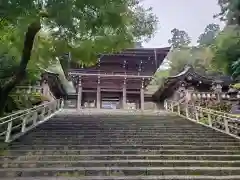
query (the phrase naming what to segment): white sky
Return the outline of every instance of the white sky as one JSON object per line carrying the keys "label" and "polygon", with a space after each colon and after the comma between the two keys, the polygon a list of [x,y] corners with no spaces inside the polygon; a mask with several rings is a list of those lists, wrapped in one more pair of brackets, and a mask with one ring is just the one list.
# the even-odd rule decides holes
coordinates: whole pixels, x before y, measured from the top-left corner
{"label": "white sky", "polygon": [[212,16],[220,11],[219,7],[217,4],[217,0],[144,0],[143,3],[146,7],[153,7],[153,13],[156,14],[159,19],[158,31],[153,39],[147,43],[143,43],[144,47],[158,47],[169,46],[168,41],[171,37],[171,31],[173,28],[177,28],[181,30],[185,30],[189,35],[192,39],[192,43],[195,44],[199,35],[203,32],[207,24],[213,23],[217,23],[223,26],[223,25],[218,19],[214,19]]}

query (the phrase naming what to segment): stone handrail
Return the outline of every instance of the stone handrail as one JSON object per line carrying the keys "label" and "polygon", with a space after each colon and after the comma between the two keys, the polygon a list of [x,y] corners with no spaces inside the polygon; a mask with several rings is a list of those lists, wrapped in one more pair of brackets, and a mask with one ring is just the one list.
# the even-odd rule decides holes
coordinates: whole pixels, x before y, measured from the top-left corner
{"label": "stone handrail", "polygon": [[12,141],[16,139],[38,125],[47,120],[59,111],[62,107],[61,102],[60,100],[56,100],[51,102],[40,105],[26,110],[20,111],[16,113],[0,118],[0,141],[3,141],[7,143]]}
{"label": "stone handrail", "polygon": [[172,112],[178,115],[186,118],[197,123],[201,124],[219,131],[223,132],[236,138],[240,139],[240,115],[236,115],[222,112],[206,108],[185,103],[181,103],[174,101],[166,100],[164,103],[164,108],[168,111]]}

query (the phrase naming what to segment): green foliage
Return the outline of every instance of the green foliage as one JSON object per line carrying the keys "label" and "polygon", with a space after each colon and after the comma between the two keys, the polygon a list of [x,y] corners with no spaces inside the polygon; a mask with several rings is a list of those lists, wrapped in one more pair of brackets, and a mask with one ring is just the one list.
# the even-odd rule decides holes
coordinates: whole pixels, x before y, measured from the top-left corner
{"label": "green foliage", "polygon": [[175,48],[179,48],[187,46],[191,43],[191,40],[189,36],[185,31],[177,29],[178,28],[175,28],[171,30],[172,36],[172,38],[168,40],[168,43],[172,45]]}
{"label": "green foliage", "polygon": [[232,68],[233,73],[232,74],[233,78],[238,78],[240,75],[240,58],[239,56],[238,61],[237,59],[234,63],[233,61]]}
{"label": "green foliage", "polygon": [[175,75],[182,71],[186,65],[190,65],[198,72],[202,74],[209,74],[213,72],[212,68],[210,64],[210,62],[212,58],[212,53],[209,47],[186,47],[185,48],[175,49],[172,50],[169,55],[168,58],[170,66],[170,73],[171,75]]}
{"label": "green foliage", "polygon": [[6,104],[5,111],[7,113],[11,113],[11,112],[25,109],[33,107],[34,105],[38,105],[42,103],[44,101],[49,101],[49,99],[47,97],[43,96],[39,93],[32,93],[28,94],[20,92],[18,93],[14,93],[8,96],[8,99]]}
{"label": "green foliage", "polygon": [[210,46],[214,41],[217,35],[220,31],[220,26],[217,24],[215,24],[211,23],[213,24],[208,24],[205,29],[203,33],[199,36],[198,41],[197,41],[200,46]]}
{"label": "green foliage", "polygon": [[240,90],[240,83],[236,83],[238,84],[234,84],[233,87],[234,88],[238,90]]}
{"label": "green foliage", "polygon": [[230,103],[222,102],[218,102],[220,103],[216,103],[212,105],[210,105],[206,106],[210,109],[212,109],[218,111],[225,112],[229,113],[231,109],[231,104]]}
{"label": "green foliage", "polygon": [[210,24],[205,28],[204,32],[199,38],[199,46],[189,46],[190,42],[191,42],[190,38],[187,33],[187,32],[180,30],[176,29],[176,28],[171,31],[172,33],[172,37],[169,41],[169,43],[173,46],[173,50],[169,53],[168,58],[168,63],[170,66],[170,75],[175,75],[182,71],[183,69],[186,65],[190,65],[194,67],[196,71],[201,72],[199,73],[204,74],[212,72],[212,67],[210,66],[210,62],[212,58],[212,52],[210,48],[207,46],[214,40],[212,39],[216,36],[218,29],[219,31],[219,26],[214,24]]}
{"label": "green foliage", "polygon": [[152,85],[156,85],[160,86],[164,80],[165,77],[166,79],[169,75],[169,69],[163,69],[165,70],[160,70],[156,72],[153,78],[153,81],[151,83]]}
{"label": "green foliage", "polygon": [[221,9],[221,12],[214,17],[219,17],[221,21],[226,21],[228,25],[236,25],[236,24],[240,25],[240,1],[238,0],[218,0],[218,3]]}
{"label": "green foliage", "polygon": [[27,0],[23,1],[7,0],[1,2],[0,37],[0,55],[6,53],[17,61],[9,63],[6,59],[7,64],[12,64],[11,66],[18,64],[23,46],[23,42],[24,34],[28,28],[29,24],[41,17],[41,21],[43,29],[38,36],[35,41],[31,60],[28,66],[28,76],[31,81],[35,81],[43,69],[47,67],[59,56],[66,52],[71,52],[72,60],[82,64],[90,65],[96,62],[98,53],[103,53],[117,51],[127,47],[131,47],[134,42],[141,40],[147,40],[151,38],[156,29],[157,20],[156,16],[152,14],[151,9],[146,9],[140,4],[138,0],[114,0],[83,1],[65,0],[41,0],[37,1]]}
{"label": "green foliage", "polygon": [[170,73],[171,75],[175,75],[179,73],[179,72],[183,70],[184,66],[188,64],[191,64],[191,52],[190,54],[191,49],[189,48],[183,48],[179,49],[175,49],[169,54],[168,58],[170,62]]}
{"label": "green foliage", "polygon": [[[8,25],[3,28],[0,32],[0,37],[2,38],[0,42],[0,84],[2,88],[8,80],[9,81],[14,75],[18,69],[23,45],[24,32],[17,27],[13,27],[12,25]],[[51,48],[52,44],[51,40],[47,37],[42,34],[37,35],[32,52],[33,51],[30,63],[28,64],[26,77],[25,78],[25,82],[29,83],[30,82],[38,80],[43,69],[48,67],[52,63],[51,59],[53,56],[54,50]]]}
{"label": "green foliage", "polygon": [[238,68],[235,66],[239,64],[234,62],[239,59],[240,55],[240,35],[239,37],[240,30],[238,27],[232,26],[228,26],[230,27],[227,27],[217,36],[216,41],[212,49],[213,49],[214,55],[212,62],[212,63],[216,69],[220,69],[226,73],[227,74],[237,76],[236,72]]}
{"label": "green foliage", "polygon": [[[44,69],[55,62],[56,58],[67,52],[71,52],[72,60],[80,64],[91,65],[96,62],[98,54],[103,53],[118,51],[124,48],[131,47],[135,41],[146,41],[150,39],[156,30],[157,19],[150,9],[145,9],[138,0],[80,0],[40,0],[36,1],[28,0],[2,0],[0,4],[0,98],[1,103],[0,108],[0,115],[5,105],[6,98],[17,83],[33,83],[37,80]],[[24,40],[26,31],[30,40],[24,45]],[[21,82],[24,76],[26,82]],[[24,53],[31,51],[33,54]],[[32,48],[32,40],[35,40]],[[27,65],[27,74],[26,71],[26,63]]]}

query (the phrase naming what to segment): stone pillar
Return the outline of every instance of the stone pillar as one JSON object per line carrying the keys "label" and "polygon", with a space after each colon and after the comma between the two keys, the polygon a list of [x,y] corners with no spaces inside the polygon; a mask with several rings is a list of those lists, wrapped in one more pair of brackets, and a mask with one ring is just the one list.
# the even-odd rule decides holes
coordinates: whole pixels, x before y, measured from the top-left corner
{"label": "stone pillar", "polygon": [[141,110],[144,110],[144,88],[141,88],[140,93],[140,101],[141,105],[139,106],[141,106]]}
{"label": "stone pillar", "polygon": [[220,80],[216,80],[215,79],[213,88],[215,92],[216,94],[217,92],[217,99],[219,102],[223,99],[221,97],[222,89],[222,83],[224,83]]}
{"label": "stone pillar", "polygon": [[80,78],[78,86],[78,93],[77,104],[77,108],[79,111],[82,107],[82,83]]}
{"label": "stone pillar", "polygon": [[48,97],[49,93],[49,87],[47,83],[47,80],[44,80],[42,84],[42,93],[43,95]]}
{"label": "stone pillar", "polygon": [[140,92],[140,106],[141,110],[144,110],[144,79],[142,79],[142,82]]}
{"label": "stone pillar", "polygon": [[99,85],[97,87],[97,100],[96,101],[97,105],[97,109],[100,109],[101,107],[101,89]]}
{"label": "stone pillar", "polygon": [[124,84],[123,88],[123,92],[122,105],[123,109],[127,109],[126,105],[128,104],[126,104],[127,100],[127,96],[126,89],[126,84]]}

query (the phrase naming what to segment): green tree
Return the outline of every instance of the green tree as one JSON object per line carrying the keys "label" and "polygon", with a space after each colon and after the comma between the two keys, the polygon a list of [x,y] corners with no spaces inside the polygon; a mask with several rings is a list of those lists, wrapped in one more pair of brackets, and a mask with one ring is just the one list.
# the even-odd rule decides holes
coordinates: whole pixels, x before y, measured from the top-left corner
{"label": "green tree", "polygon": [[170,73],[171,75],[175,75],[182,71],[184,67],[184,66],[189,65],[193,67],[199,73],[203,75],[207,75],[212,73],[214,71],[212,67],[211,66],[211,61],[213,56],[212,51],[209,47],[197,47],[193,46],[191,47],[187,47],[179,49],[175,49],[169,54],[168,58],[170,62]]}
{"label": "green tree", "polygon": [[218,3],[221,9],[221,12],[214,17],[219,17],[222,21],[226,21],[228,25],[240,25],[240,1],[238,0],[218,0]]}
{"label": "green tree", "polygon": [[153,79],[151,83],[153,85],[159,85],[157,86],[161,85],[161,84],[164,79],[165,78],[169,76],[169,69],[160,69],[162,70],[158,70],[154,75]]}
{"label": "green tree", "polygon": [[235,66],[239,63],[234,63],[239,59],[240,55],[240,39],[239,32],[240,34],[240,29],[235,26],[228,26],[217,36],[216,41],[213,47],[213,50],[214,54],[212,62],[215,68],[223,71],[227,74],[229,75],[233,75],[234,71],[234,70],[238,69],[237,67],[233,68],[233,66]]}
{"label": "green tree", "polygon": [[185,31],[177,29],[178,28],[175,28],[171,30],[172,38],[168,40],[168,43],[174,47],[172,48],[180,48],[186,46],[188,46],[191,42],[191,40],[189,36]]}
{"label": "green tree", "polygon": [[232,67],[232,71],[233,73],[232,74],[233,78],[238,79],[240,76],[240,57],[239,59],[234,62],[233,61]]}
{"label": "green tree", "polygon": [[[67,52],[71,52],[72,56],[72,60],[87,64],[91,63],[95,61],[98,53],[110,52],[117,51],[132,45],[132,42],[147,40],[151,38],[156,28],[157,18],[151,13],[151,9],[144,9],[140,4],[138,0],[99,0],[95,1],[91,0],[84,0],[80,1],[70,0],[40,0],[36,1],[28,0],[2,0],[0,6],[0,37],[5,40],[0,44],[3,57],[3,63],[7,64],[9,57],[17,60],[8,69],[14,68],[13,72],[5,83],[0,86],[0,115],[4,108],[7,97],[14,87],[26,77],[27,68],[35,66],[40,66],[54,59],[61,54]],[[37,35],[37,40],[34,39]],[[36,34],[40,31],[39,35]]]}
{"label": "green tree", "polygon": [[197,43],[201,46],[211,46],[209,45],[213,44],[214,41],[217,35],[220,31],[220,26],[217,24],[211,23],[213,24],[208,24],[205,29],[203,33],[199,36]]}

